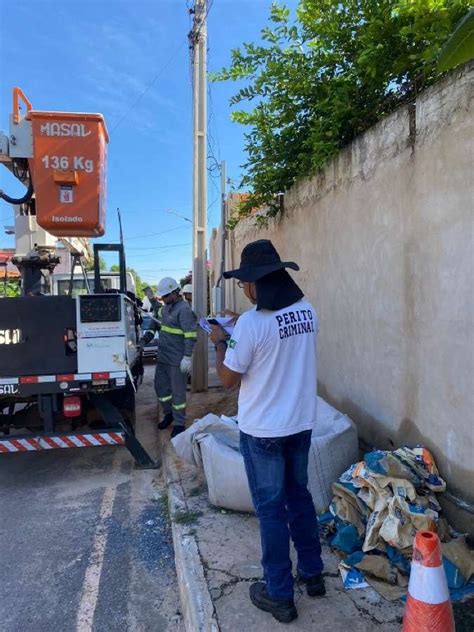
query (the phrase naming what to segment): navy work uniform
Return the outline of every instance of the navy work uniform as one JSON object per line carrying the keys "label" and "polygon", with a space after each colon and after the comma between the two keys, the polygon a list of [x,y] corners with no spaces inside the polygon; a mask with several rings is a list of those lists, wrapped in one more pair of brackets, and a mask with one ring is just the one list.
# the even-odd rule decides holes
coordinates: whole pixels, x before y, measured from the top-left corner
{"label": "navy work uniform", "polygon": [[154,386],[165,416],[172,414],[174,427],[184,426],[186,414],[186,397],[187,375],[181,371],[180,366],[184,356],[191,358],[197,336],[197,319],[188,303],[180,297],[172,303],[161,306],[159,310],[159,316],[161,326],[153,320],[151,329],[145,333],[143,337],[145,344],[153,338],[155,330],[160,330],[157,351],[157,359]]}

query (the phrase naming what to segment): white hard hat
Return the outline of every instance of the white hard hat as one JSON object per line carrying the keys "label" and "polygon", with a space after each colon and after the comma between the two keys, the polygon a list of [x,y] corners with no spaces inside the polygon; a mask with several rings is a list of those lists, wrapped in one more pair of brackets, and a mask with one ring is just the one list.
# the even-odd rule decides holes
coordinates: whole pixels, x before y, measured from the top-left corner
{"label": "white hard hat", "polygon": [[179,289],[179,285],[176,280],[171,277],[165,277],[159,281],[157,289],[157,293],[159,297],[165,296],[178,289]]}
{"label": "white hard hat", "polygon": [[188,293],[192,294],[193,292],[193,285],[191,284],[187,284],[183,286],[182,291],[184,293]]}

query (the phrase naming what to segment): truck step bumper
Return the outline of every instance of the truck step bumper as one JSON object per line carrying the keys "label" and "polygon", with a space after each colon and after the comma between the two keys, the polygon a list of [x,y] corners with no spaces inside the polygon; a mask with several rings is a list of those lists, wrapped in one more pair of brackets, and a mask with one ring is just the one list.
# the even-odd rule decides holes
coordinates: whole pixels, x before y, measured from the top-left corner
{"label": "truck step bumper", "polygon": [[98,432],[82,434],[74,433],[43,435],[21,435],[0,437],[0,453],[37,451],[44,450],[74,448],[125,445],[125,432],[117,431],[119,432]]}

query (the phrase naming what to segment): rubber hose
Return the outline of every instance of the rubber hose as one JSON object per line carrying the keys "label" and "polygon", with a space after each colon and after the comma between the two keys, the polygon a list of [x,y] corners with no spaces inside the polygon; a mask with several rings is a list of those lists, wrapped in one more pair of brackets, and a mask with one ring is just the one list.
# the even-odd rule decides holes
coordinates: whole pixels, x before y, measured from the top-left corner
{"label": "rubber hose", "polygon": [[23,197],[19,198],[13,198],[8,195],[0,190],[0,197],[8,203],[18,205],[28,202],[31,198],[34,192],[33,185],[30,181],[30,183],[27,190]]}

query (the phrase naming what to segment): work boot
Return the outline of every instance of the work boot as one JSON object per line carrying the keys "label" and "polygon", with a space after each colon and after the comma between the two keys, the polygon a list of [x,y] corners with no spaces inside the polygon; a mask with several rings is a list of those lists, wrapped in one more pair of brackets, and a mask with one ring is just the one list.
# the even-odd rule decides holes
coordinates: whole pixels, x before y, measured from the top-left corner
{"label": "work boot", "polygon": [[185,431],[185,427],[180,425],[178,426],[174,426],[171,433],[171,438],[173,438]]}
{"label": "work boot", "polygon": [[249,592],[252,603],[258,608],[266,612],[270,612],[276,620],[283,623],[288,623],[297,618],[298,614],[293,599],[281,600],[275,600],[270,597],[268,593],[264,582],[256,582],[251,585]]}
{"label": "work boot", "polygon": [[326,593],[324,579],[322,575],[314,576],[309,578],[305,578],[299,575],[298,580],[302,583],[306,585],[307,595],[311,597],[324,596]]}
{"label": "work boot", "polygon": [[173,416],[171,412],[166,414],[165,415],[162,421],[157,426],[159,430],[164,430],[170,426],[172,424],[173,420]]}

